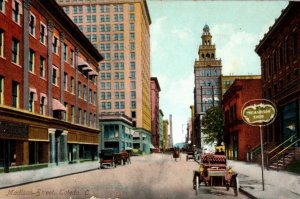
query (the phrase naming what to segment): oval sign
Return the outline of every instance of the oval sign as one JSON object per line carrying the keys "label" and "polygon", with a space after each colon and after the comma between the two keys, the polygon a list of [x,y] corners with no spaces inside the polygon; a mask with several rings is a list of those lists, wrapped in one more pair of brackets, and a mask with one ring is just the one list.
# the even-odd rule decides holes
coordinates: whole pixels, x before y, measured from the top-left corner
{"label": "oval sign", "polygon": [[[251,100],[244,104],[242,111],[242,117],[245,122],[250,125],[258,125],[256,126],[262,125],[266,125],[274,121],[274,119],[276,115],[276,111],[275,107],[272,102],[268,101],[270,100],[258,99],[260,100]],[[255,101],[258,102],[260,103],[255,103]]]}

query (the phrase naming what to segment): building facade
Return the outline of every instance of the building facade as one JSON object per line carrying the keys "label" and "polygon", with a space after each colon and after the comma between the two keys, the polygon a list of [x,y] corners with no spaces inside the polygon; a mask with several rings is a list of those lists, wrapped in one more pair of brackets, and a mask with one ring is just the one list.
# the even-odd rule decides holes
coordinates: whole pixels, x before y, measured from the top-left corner
{"label": "building facade", "polygon": [[243,161],[247,160],[247,152],[250,152],[251,149],[257,147],[260,143],[260,139],[259,128],[255,126],[251,126],[245,123],[242,118],[241,113],[243,105],[250,100],[257,99],[261,99],[262,95],[261,90],[261,79],[236,79],[223,96],[222,105],[223,113],[224,139],[224,143],[226,150],[226,154],[229,159],[241,160]]}
{"label": "building facade", "polygon": [[163,139],[164,137],[163,142],[163,151],[166,151],[167,150],[169,146],[168,139],[168,132],[169,124],[168,120],[163,120],[163,136],[164,134]]}
{"label": "building facade", "polygon": [[0,169],[4,168],[5,173],[21,167],[30,167],[34,165],[46,166],[78,161],[82,159],[94,159],[98,149],[99,136],[98,117],[97,84],[98,64],[103,58],[76,26],[68,17],[55,1],[51,0],[47,1],[27,1],[9,0],[0,2],[0,116],[0,145],[1,149],[0,156]]}
{"label": "building facade", "polygon": [[69,16],[99,51],[103,52],[104,60],[101,64],[99,84],[101,89],[99,102],[101,114],[113,112],[121,112],[132,118],[133,127],[143,134],[147,134],[147,137],[151,136],[151,101],[150,96],[151,92],[150,83],[150,32],[149,28],[151,21],[146,0],[98,0],[94,1],[84,0],[80,1],[70,0],[57,0]]}
{"label": "building facade", "polygon": [[222,66],[220,59],[216,59],[216,46],[212,42],[212,36],[208,25],[205,25],[203,29],[203,33],[201,37],[202,41],[199,47],[198,52],[198,59],[195,60],[194,67],[195,82],[194,97],[195,119],[194,117],[195,133],[195,143],[196,147],[200,148],[204,145],[201,133],[201,120],[205,113],[210,107],[220,105],[221,99],[221,85],[220,81]]}
{"label": "building facade", "polygon": [[114,153],[119,153],[124,150],[128,149],[132,149],[133,145],[133,135],[134,131],[132,129],[132,119],[129,117],[121,113],[111,113],[109,114],[105,113],[107,114],[100,115],[99,119],[101,132],[101,140],[101,144],[104,146],[100,148],[112,148],[114,151]]}
{"label": "building facade", "polygon": [[255,49],[261,60],[262,82],[263,97],[274,102],[277,107],[277,116],[274,123],[265,128],[265,132],[267,135],[265,139],[268,143],[274,143],[278,144],[289,138],[296,133],[296,138],[300,138],[299,130],[300,128],[300,77],[300,29],[299,25],[300,21],[300,4],[297,2],[290,2],[288,6],[282,12],[278,19],[276,19],[274,24],[264,36]]}
{"label": "building facade", "polygon": [[159,124],[159,92],[161,91],[159,83],[157,78],[155,77],[151,77],[151,113],[152,123],[151,121],[152,129],[151,127],[152,135],[152,145],[153,143],[154,147],[159,148],[160,133],[158,132],[160,131]]}
{"label": "building facade", "polygon": [[222,97],[229,88],[233,83],[236,79],[261,79],[261,75],[241,75],[235,76],[237,75],[231,75],[227,76],[223,75],[221,77],[221,93]]}
{"label": "building facade", "polygon": [[160,108],[159,113],[159,148],[162,149],[163,149],[164,137],[164,132],[163,121],[163,117],[164,115],[162,110]]}

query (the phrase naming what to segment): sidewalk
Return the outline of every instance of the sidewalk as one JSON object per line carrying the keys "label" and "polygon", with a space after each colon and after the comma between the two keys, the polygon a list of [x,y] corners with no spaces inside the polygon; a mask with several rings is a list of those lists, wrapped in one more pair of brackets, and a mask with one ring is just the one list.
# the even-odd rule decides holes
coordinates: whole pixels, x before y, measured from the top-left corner
{"label": "sidewalk", "polygon": [[21,171],[8,173],[1,173],[0,176],[0,189],[15,186],[26,184],[28,183],[40,181],[59,177],[88,171],[98,169],[99,167],[99,162],[97,161],[91,161],[89,162],[73,164],[65,164],[65,165],[49,167],[41,169],[25,171]]}
{"label": "sidewalk", "polygon": [[252,163],[228,160],[227,163],[228,166],[232,166],[233,170],[238,174],[240,189],[241,192],[247,195],[251,198],[266,199],[300,199],[300,176],[296,174],[283,171],[264,170],[264,186],[265,190],[262,192],[262,175],[261,166],[256,164]]}

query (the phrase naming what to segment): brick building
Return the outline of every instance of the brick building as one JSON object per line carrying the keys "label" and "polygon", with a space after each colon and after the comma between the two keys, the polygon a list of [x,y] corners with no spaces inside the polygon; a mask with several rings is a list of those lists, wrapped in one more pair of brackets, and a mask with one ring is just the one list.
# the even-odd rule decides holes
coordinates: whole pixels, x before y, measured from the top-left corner
{"label": "brick building", "polygon": [[274,123],[265,128],[265,141],[272,145],[281,143],[295,134],[298,139],[300,138],[299,129],[300,131],[300,82],[300,29],[300,2],[290,2],[288,6],[284,9],[278,19],[276,19],[274,24],[264,36],[255,49],[261,60],[262,82],[263,97],[274,102],[278,111],[276,119]]}
{"label": "brick building", "polygon": [[51,0],[44,1],[28,0],[23,1],[15,0],[0,1],[0,149],[0,169],[3,168],[5,172],[12,171],[16,168],[37,165],[48,166],[48,164],[58,164],[76,161],[83,159],[93,159],[97,151],[99,136],[97,100],[98,92],[97,86],[98,64],[103,58],[72,21],[68,17],[55,1]]}
{"label": "brick building", "polygon": [[223,117],[224,135],[224,141],[226,149],[227,157],[231,159],[242,160],[246,160],[246,155],[249,150],[257,146],[260,142],[259,127],[249,126],[248,124],[244,123],[241,114],[241,110],[244,104],[248,101],[254,99],[261,99],[262,96],[261,91],[261,79],[236,79],[229,89],[226,92],[223,96],[222,105],[223,112],[224,118]]}
{"label": "brick building", "polygon": [[159,124],[159,92],[161,91],[159,83],[157,78],[155,77],[151,77],[151,111],[152,117],[151,115],[152,120],[151,123],[152,129],[151,127],[152,135],[152,144],[155,146],[153,147],[159,148],[160,133],[158,132],[160,131]]}

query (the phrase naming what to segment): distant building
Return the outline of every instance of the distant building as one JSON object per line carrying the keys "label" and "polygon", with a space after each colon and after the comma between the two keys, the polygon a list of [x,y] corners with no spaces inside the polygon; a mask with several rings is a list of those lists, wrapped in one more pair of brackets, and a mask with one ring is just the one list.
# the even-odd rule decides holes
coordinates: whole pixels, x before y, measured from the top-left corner
{"label": "distant building", "polygon": [[255,99],[261,99],[262,95],[261,90],[261,79],[236,79],[230,87],[223,96],[222,105],[223,112],[224,118],[223,117],[224,135],[224,142],[226,150],[226,154],[229,159],[241,160],[245,161],[247,158],[247,153],[253,148],[259,145],[260,141],[259,128],[244,123],[241,115],[241,111],[243,106],[247,101]]}
{"label": "distant building", "polygon": [[98,110],[98,93],[97,80],[99,63],[103,58],[88,40],[54,0],[40,1],[26,1],[11,0],[7,1],[0,1],[0,122],[0,168],[4,168],[5,172],[13,171],[17,167],[30,167],[38,164],[42,166],[55,165],[78,162],[83,159],[93,160],[97,154],[99,141]]}
{"label": "distant building", "polygon": [[151,120],[152,129],[151,127],[152,135],[152,144],[155,146],[153,147],[159,148],[159,142],[160,138],[159,129],[160,131],[159,124],[159,92],[161,91],[159,83],[157,78],[155,77],[151,77],[151,111],[152,117],[151,115],[152,121]]}
{"label": "distant building", "polygon": [[162,149],[163,149],[164,143],[163,145],[164,141],[164,132],[163,121],[163,117],[164,115],[162,110],[160,108],[159,113],[159,136],[160,134],[159,139],[159,148]]}
{"label": "distant building", "polygon": [[274,25],[270,27],[268,32],[264,36],[257,46],[255,50],[260,57],[261,61],[262,84],[263,98],[271,100],[277,107],[277,116],[274,123],[265,128],[265,141],[271,145],[278,144],[294,135],[296,139],[300,139],[300,82],[300,26],[300,3],[291,1],[287,7],[282,12],[278,19],[276,19]]}
{"label": "distant building", "polygon": [[168,149],[169,145],[168,140],[168,130],[169,124],[168,120],[163,120],[163,129],[164,133],[163,148],[164,152],[166,149]]}
{"label": "distant building", "polygon": [[195,60],[194,67],[195,82],[194,95],[195,119],[194,117],[195,135],[195,145],[200,148],[204,145],[203,141],[203,137],[201,129],[201,120],[205,113],[210,107],[220,105],[221,99],[221,83],[220,81],[222,66],[221,60],[216,58],[216,48],[212,41],[212,35],[211,37],[209,26],[205,25],[203,29],[203,33],[201,37],[202,38],[202,42],[199,47],[198,54],[198,58],[199,59]]}
{"label": "distant building", "polygon": [[261,79],[261,75],[231,75],[227,76],[223,75],[221,77],[221,95],[223,96],[225,92],[226,92],[236,79]]}

